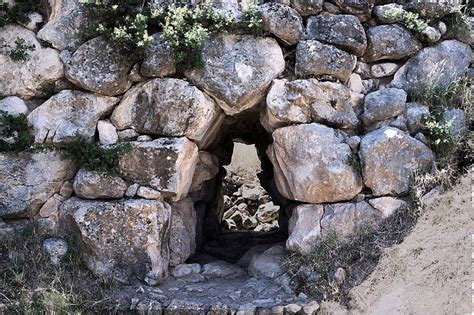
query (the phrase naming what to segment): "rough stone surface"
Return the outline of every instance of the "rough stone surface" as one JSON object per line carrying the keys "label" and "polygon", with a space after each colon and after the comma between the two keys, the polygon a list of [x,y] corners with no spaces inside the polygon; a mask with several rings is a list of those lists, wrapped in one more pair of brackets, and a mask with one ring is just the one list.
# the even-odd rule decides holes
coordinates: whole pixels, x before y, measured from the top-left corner
{"label": "rough stone surface", "polygon": [[60,154],[53,151],[48,151],[39,153],[23,153],[19,155],[12,155],[0,154],[0,217],[10,218],[8,217],[30,217],[36,214],[43,204],[52,196],[59,191],[64,182],[70,179],[74,176],[75,169],[71,161],[61,159]]}
{"label": "rough stone surface", "polygon": [[341,49],[345,50],[358,56],[362,56],[364,54],[367,47],[367,38],[363,27],[357,17],[350,15],[342,15],[320,14],[321,15],[309,17],[307,24],[307,37],[324,43],[333,45]]}
{"label": "rough stone surface", "polygon": [[332,2],[336,4],[341,10],[342,12],[357,15],[359,19],[363,21],[368,20],[370,17],[374,6],[375,0],[360,0],[356,1],[350,0],[332,0]]}
{"label": "rough stone surface", "polygon": [[301,16],[315,15],[322,11],[323,5],[324,0],[291,0],[291,5]]}
{"label": "rough stone surface", "polygon": [[80,169],[76,175],[73,186],[75,194],[79,197],[89,199],[99,199],[118,198],[122,198],[128,186],[124,180],[119,177],[114,176],[103,173],[92,171],[88,171],[84,169]]}
{"label": "rough stone surface", "polygon": [[87,36],[87,28],[90,21],[88,20],[86,8],[80,3],[80,0],[49,0],[51,11],[48,21],[41,29],[38,33],[38,38],[50,43],[55,48],[59,50],[70,49],[74,50],[84,41],[83,38]]}
{"label": "rough stone surface", "polygon": [[394,24],[392,25],[381,25],[370,27],[367,32],[368,46],[366,54],[364,55],[364,59],[369,62],[388,59],[393,60],[403,59],[412,55],[419,51],[422,47],[421,43],[407,30],[400,26]]}
{"label": "rough stone surface", "polygon": [[387,62],[387,63],[374,64],[371,68],[371,73],[374,78],[378,78],[390,76],[394,74],[400,67],[398,64],[394,63]]}
{"label": "rough stone surface", "polygon": [[388,217],[395,213],[396,211],[405,210],[406,210],[408,205],[407,204],[404,200],[398,198],[390,197],[378,197],[380,198],[375,198],[368,201],[370,205],[381,212],[383,217]]}
{"label": "rough stone surface", "polygon": [[90,141],[93,139],[96,129],[96,125],[99,119],[111,112],[118,99],[113,97],[106,97],[84,92],[69,90],[64,90],[57,94],[35,109],[28,116],[28,122],[32,126],[35,142],[42,143],[61,143],[71,141],[77,134]]}
{"label": "rough stone surface", "polygon": [[27,114],[28,110],[27,106],[23,100],[15,96],[10,96],[12,97],[7,97],[0,100],[0,112],[4,112],[10,115],[14,116],[18,116],[22,114]]}
{"label": "rough stone surface", "polygon": [[430,111],[428,106],[420,104],[415,102],[411,102],[406,104],[406,110],[407,126],[410,133],[416,133],[424,128],[424,124],[422,122],[423,117],[430,116]]}
{"label": "rough stone surface", "polygon": [[226,114],[234,115],[258,104],[264,97],[267,89],[273,79],[283,72],[285,65],[282,52],[276,41],[270,38],[259,38],[251,36],[231,35],[220,34],[211,38],[204,43],[202,53],[205,66],[201,69],[195,69],[184,73],[188,79],[213,97]]}
{"label": "rough stone surface", "polygon": [[114,202],[82,200],[74,197],[65,202],[61,208],[61,220],[73,231],[77,231],[76,236],[80,241],[87,265],[96,275],[115,278],[125,282],[135,277],[144,280],[150,285],[155,285],[165,279],[168,274],[169,254],[168,242],[170,223],[171,209],[169,205],[160,201],[136,199],[113,201]]}
{"label": "rough stone surface", "polygon": [[246,273],[240,268],[240,267],[234,264],[231,264],[224,261],[213,261],[202,266],[202,274],[207,278],[228,278],[226,279],[242,276]]}
{"label": "rough stone surface", "polygon": [[404,66],[399,69],[395,75],[391,85],[395,87],[402,88],[408,92],[419,88],[425,85],[436,85],[445,86],[457,79],[468,69],[472,56],[472,51],[468,45],[455,40],[448,40],[440,43],[435,46],[423,48],[418,54],[410,59]]}
{"label": "rough stone surface", "polygon": [[119,138],[116,130],[115,126],[108,121],[103,120],[99,120],[97,124],[97,128],[99,136],[99,140],[100,144],[105,145],[117,144]]}
{"label": "rough stone surface", "polygon": [[66,254],[68,250],[68,246],[67,242],[62,239],[58,238],[48,238],[43,241],[42,246],[43,250],[45,250],[48,254],[50,258],[50,260],[53,265],[57,265],[59,264],[62,257]]}
{"label": "rough stone surface", "polygon": [[165,198],[169,198],[174,201],[179,200],[186,196],[192,180],[192,175],[194,172],[198,156],[198,150],[196,145],[185,138],[161,138],[153,141],[143,142],[131,142],[132,148],[128,151],[123,153],[119,160],[119,174],[126,179],[137,183],[141,185],[149,186],[161,192]]}
{"label": "rough stone surface", "polygon": [[447,13],[452,9],[453,4],[448,1],[426,2],[419,1],[413,0],[409,0],[405,5],[405,9],[416,12],[422,17],[430,19],[437,18],[441,17]]}
{"label": "rough stone surface", "polygon": [[176,61],[174,60],[173,53],[171,47],[164,42],[161,38],[161,34],[157,33],[152,36],[153,40],[151,44],[146,48],[145,53],[144,59],[141,65],[141,74],[145,77],[162,77],[174,74],[176,70]]}
{"label": "rough stone surface", "polygon": [[382,214],[371,206],[368,202],[362,201],[361,202],[351,203],[342,203],[325,205],[324,210],[324,215],[321,220],[321,235],[324,237],[334,232],[339,236],[348,237],[358,229],[356,228],[366,225],[376,225],[382,218]]}
{"label": "rough stone surface", "polygon": [[191,275],[200,273],[201,271],[201,267],[198,263],[194,263],[192,264],[182,264],[178,265],[172,269],[172,273],[173,277],[178,278],[184,278]]}
{"label": "rough stone surface", "polygon": [[[274,143],[268,151],[273,164],[276,184],[279,192],[288,199],[311,203],[332,202],[351,199],[357,195],[362,189],[361,177],[347,161],[351,151],[349,147],[337,134],[335,130],[319,124],[309,124],[280,128],[273,132]],[[301,139],[306,139],[302,143]]]}
{"label": "rough stone surface", "polygon": [[366,125],[370,125],[380,121],[383,121],[390,118],[395,117],[405,112],[405,105],[407,98],[407,94],[404,90],[392,88],[385,88],[387,89],[380,90],[370,93],[365,97],[364,104],[364,112],[361,118]]}
{"label": "rough stone surface", "polygon": [[304,205],[300,205],[294,208],[289,222],[288,228],[289,236],[286,243],[286,247],[289,251],[296,252],[303,254],[309,254],[321,237],[321,231],[320,222],[324,213],[324,209],[323,205],[311,204],[306,204]]}
{"label": "rough stone surface", "polygon": [[137,196],[146,199],[152,199],[150,200],[158,199],[162,200],[162,196],[160,192],[156,190],[149,187],[144,186],[140,186],[142,187],[139,187],[136,193]]}
{"label": "rough stone surface", "polygon": [[205,151],[200,151],[198,156],[198,160],[189,191],[192,192],[201,190],[204,186],[205,182],[210,180],[218,174],[219,170],[219,161],[217,157]]}
{"label": "rough stone surface", "polygon": [[108,96],[113,96],[121,94],[128,90],[131,86],[132,82],[129,77],[129,73],[136,62],[135,58],[121,51],[115,46],[102,37],[97,37],[84,43],[70,56],[63,54],[61,56],[66,68],[65,77],[74,84],[86,90]]}
{"label": "rough stone surface", "polygon": [[304,34],[303,27],[303,20],[297,11],[288,6],[278,3],[271,2],[269,3],[265,3],[258,8],[262,15],[263,26],[266,31],[273,34],[284,42],[290,45],[296,44]]}
{"label": "rough stone surface", "polygon": [[388,195],[399,195],[408,191],[413,173],[417,171],[426,171],[430,169],[434,156],[431,150],[424,144],[398,129],[391,127],[382,127],[364,136],[361,141],[359,154],[361,160],[363,176],[365,185],[370,188],[375,196]]}
{"label": "rough stone surface", "polygon": [[189,197],[178,202],[171,204],[172,210],[170,238],[170,266],[176,266],[183,263],[192,255],[193,255],[196,249],[196,236],[197,214],[195,210],[193,202]]}
{"label": "rough stone surface", "polygon": [[183,80],[167,78],[168,79],[154,79],[138,85],[127,92],[119,105],[114,111],[111,118],[113,124],[119,129],[133,128],[140,133],[162,136],[185,136],[201,145],[205,145],[214,140],[223,120],[223,113],[213,100],[194,86]]}
{"label": "rough stone surface", "polygon": [[384,23],[394,23],[398,22],[401,18],[395,18],[387,16],[387,13],[391,11],[397,10],[401,10],[403,9],[403,5],[398,4],[394,3],[388,3],[390,4],[379,5],[374,7],[373,13],[379,22]]}
{"label": "rough stone surface", "polygon": [[[8,25],[0,28],[0,63],[2,66],[0,73],[0,97],[16,95],[21,98],[26,99],[43,96],[44,94],[43,89],[64,76],[64,68],[59,56],[59,52],[51,48],[45,48],[41,46],[33,32],[19,26],[13,25]],[[15,61],[10,58],[9,53],[16,48],[15,41],[19,38],[24,40],[25,44],[34,46],[33,51],[27,51],[26,61]]]}
{"label": "rough stone surface", "polygon": [[442,114],[441,122],[449,126],[448,131],[451,136],[456,139],[460,139],[464,137],[468,134],[469,130],[469,122],[465,111],[459,108],[452,108],[450,109],[445,109]]}
{"label": "rough stone surface", "polygon": [[297,75],[301,77],[316,76],[329,76],[340,80],[346,82],[356,65],[357,59],[355,56],[350,54],[331,45],[323,44],[321,42],[314,40],[307,40],[298,42],[296,53],[296,60],[295,71]]}
{"label": "rough stone surface", "polygon": [[276,278],[284,273],[282,266],[282,262],[284,251],[284,247],[279,245],[278,246],[274,246],[266,250],[262,253],[253,257],[250,262],[248,267],[249,273],[254,276],[259,277]]}

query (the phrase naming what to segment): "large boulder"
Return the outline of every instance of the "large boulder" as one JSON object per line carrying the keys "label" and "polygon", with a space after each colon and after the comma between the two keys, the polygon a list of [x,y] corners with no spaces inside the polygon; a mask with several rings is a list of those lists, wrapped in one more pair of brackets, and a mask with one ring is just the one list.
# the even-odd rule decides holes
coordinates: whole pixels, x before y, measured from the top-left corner
{"label": "large boulder", "polygon": [[49,43],[58,50],[71,49],[75,50],[84,40],[87,34],[86,33],[91,22],[88,18],[87,9],[82,5],[80,0],[49,0],[51,11],[48,21],[37,34],[38,38]]}
{"label": "large boulder", "polygon": [[150,45],[146,48],[145,53],[144,59],[141,65],[141,74],[146,77],[162,77],[174,74],[176,70],[176,62],[173,56],[173,52],[171,47],[161,38],[161,33],[157,33],[152,36],[153,39]]}
{"label": "large boulder", "polygon": [[176,266],[185,262],[189,257],[195,253],[196,247],[196,236],[197,214],[194,207],[193,201],[189,198],[184,198],[186,199],[171,204],[172,212],[171,220],[170,239],[169,243],[170,247],[170,266]]}
{"label": "large boulder", "polygon": [[373,8],[376,0],[356,0],[358,1],[350,0],[332,0],[332,2],[336,4],[342,11],[342,12],[354,15],[357,15],[360,20],[364,21],[370,19]]}
{"label": "large boulder", "polygon": [[387,88],[367,94],[364,100],[364,112],[361,117],[364,124],[369,125],[395,117],[405,112],[405,106],[407,98],[407,94],[403,89]]}
{"label": "large boulder", "polygon": [[365,135],[361,141],[359,154],[361,162],[364,181],[365,185],[370,188],[375,196],[388,195],[399,195],[405,193],[409,190],[412,180],[412,176],[417,172],[428,171],[434,158],[433,152],[424,144],[398,129],[391,127],[382,127]]}
{"label": "large boulder", "polygon": [[369,62],[388,59],[393,60],[404,59],[418,52],[422,47],[421,43],[407,30],[399,25],[392,24],[390,25],[381,25],[370,27],[367,32],[368,46],[364,59]]}
{"label": "large boulder", "polygon": [[213,97],[226,114],[234,115],[252,107],[256,105],[263,99],[271,81],[284,71],[285,63],[281,49],[275,39],[241,35],[218,34],[205,41],[202,48],[203,68],[190,70],[185,72],[186,77],[197,86],[204,90]]}
{"label": "large boulder", "polygon": [[288,225],[288,231],[289,235],[286,243],[286,247],[289,251],[296,252],[303,254],[310,254],[314,247],[321,238],[321,229],[320,222],[324,213],[324,209],[323,205],[311,204],[304,204],[298,206],[293,209]]}
{"label": "large boulder", "polygon": [[123,282],[137,278],[145,281],[150,285],[155,285],[167,278],[169,263],[169,238],[171,207],[166,203],[156,200],[135,199],[112,201],[103,201],[83,200],[73,197],[63,204],[60,211],[60,219],[63,225],[69,232],[73,233],[81,247],[87,266],[98,276],[115,278]]}
{"label": "large boulder", "polygon": [[329,82],[319,82],[315,79],[290,81],[275,79],[266,99],[266,105],[261,116],[261,122],[267,131],[271,132],[276,129],[288,125],[301,123],[318,122],[342,128],[352,128],[358,125],[358,118],[354,112],[350,101],[351,97],[351,92],[347,87],[341,84]]}
{"label": "large boulder", "polygon": [[322,11],[323,7],[323,0],[291,0],[290,2],[292,7],[302,16],[315,15]]}
{"label": "large boulder", "polygon": [[422,49],[417,55],[413,57],[402,67],[397,71],[391,84],[392,86],[403,89],[407,91],[413,91],[417,89],[422,88],[427,85],[434,86],[445,86],[456,80],[467,71],[472,57],[472,52],[470,46],[461,42],[454,40],[448,40],[440,43],[435,46]]}
{"label": "large boulder", "polygon": [[79,197],[89,199],[98,199],[121,198],[123,197],[128,186],[124,180],[118,177],[99,172],[92,171],[88,171],[84,169],[80,169],[75,177],[73,187],[75,194]]}
{"label": "large boulder", "polygon": [[52,151],[47,151],[38,153],[22,153],[18,155],[0,154],[0,217],[10,218],[29,217],[36,215],[43,204],[56,193],[58,193],[63,184],[74,176],[75,168],[71,161],[62,159],[59,153]]}
{"label": "large boulder", "polygon": [[219,129],[224,117],[223,113],[211,98],[194,86],[183,80],[167,78],[165,79],[154,79],[136,86],[127,92],[119,105],[114,111],[111,118],[113,124],[120,130],[132,128],[141,133],[153,135],[178,137],[183,136],[195,141],[199,146],[203,146],[213,141]]}
{"label": "large boulder", "polygon": [[275,180],[278,191],[287,199],[311,203],[335,202],[354,198],[363,188],[361,177],[348,161],[351,151],[349,147],[337,133],[334,129],[315,123],[280,128],[273,132],[272,136],[274,141],[268,152],[274,167]]}
{"label": "large boulder", "polygon": [[132,181],[145,186],[149,186],[161,192],[164,197],[176,201],[182,199],[187,195],[192,179],[192,174],[194,173],[198,157],[198,151],[197,147],[194,143],[183,137],[179,138],[161,138],[153,141],[143,142],[131,142],[132,148],[122,154],[119,160],[119,174],[127,180]]}
{"label": "large boulder", "polygon": [[[59,52],[54,49],[42,47],[33,32],[16,25],[8,25],[0,28],[0,60],[2,67],[0,74],[0,96],[8,96],[15,95],[25,99],[43,96],[46,88],[57,80],[64,76],[64,68],[59,56]],[[15,61],[9,55],[11,51],[16,49],[16,41],[23,40],[25,45],[32,45],[32,50],[26,50],[25,60]]]}
{"label": "large boulder", "polygon": [[319,14],[321,15],[309,17],[307,24],[307,38],[317,40],[327,44],[331,44],[341,49],[343,49],[358,56],[362,56],[364,54],[367,47],[367,40],[364,28],[357,17],[350,15],[343,15]]}
{"label": "large boulder", "polygon": [[296,44],[304,34],[303,27],[303,20],[297,11],[286,5],[273,2],[263,4],[259,7],[259,11],[261,12],[264,30],[273,34],[284,42],[290,45]]}
{"label": "large boulder", "polygon": [[300,77],[317,76],[327,76],[338,79],[343,82],[346,82],[354,69],[358,60],[354,55],[350,54],[331,45],[323,44],[321,42],[314,40],[305,40],[298,43],[296,51],[296,60],[295,69],[296,75]]}
{"label": "large boulder", "polygon": [[382,220],[383,216],[382,212],[374,208],[366,201],[360,201],[362,202],[330,204],[324,206],[324,215],[320,221],[321,227],[321,233],[324,238],[332,233],[336,233],[337,236],[344,237],[350,236],[352,234],[358,230],[356,229],[366,226],[374,226]]}
{"label": "large boulder", "polygon": [[111,96],[122,94],[130,88],[133,82],[129,77],[129,73],[137,60],[135,55],[126,53],[106,39],[101,36],[90,40],[81,45],[72,55],[62,54],[61,56],[66,68],[65,74],[67,79],[77,86],[86,90],[104,95]]}
{"label": "large boulder", "polygon": [[110,113],[115,105],[119,100],[114,97],[105,97],[94,94],[71,90],[64,90],[55,95],[31,112],[28,116],[28,122],[32,127],[35,138],[35,142],[42,143],[61,143],[69,141],[77,135],[81,136],[89,141],[93,140],[98,120]]}

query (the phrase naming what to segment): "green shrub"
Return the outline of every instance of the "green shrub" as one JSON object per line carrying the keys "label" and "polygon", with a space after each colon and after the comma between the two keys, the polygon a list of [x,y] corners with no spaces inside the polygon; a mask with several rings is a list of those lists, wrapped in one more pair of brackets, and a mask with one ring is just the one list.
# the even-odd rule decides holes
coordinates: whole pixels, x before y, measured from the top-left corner
{"label": "green shrub", "polygon": [[458,39],[466,41],[470,38],[471,34],[471,27],[469,18],[469,14],[473,15],[472,8],[471,9],[466,6],[465,7],[461,6],[453,6],[449,12],[444,16],[441,19],[447,26],[450,34],[454,35]]}
{"label": "green shrub", "polygon": [[14,42],[15,46],[13,47],[6,45],[4,47],[9,49],[8,54],[8,55],[13,61],[17,62],[26,61],[29,57],[29,51],[34,51],[35,47],[32,43],[28,42],[24,39],[19,37],[17,37]]}
{"label": "green shrub", "polygon": [[385,19],[386,18],[399,20],[398,21],[409,30],[415,33],[419,38],[424,38],[424,34],[426,30],[429,25],[425,20],[421,19],[417,13],[410,12],[405,10],[401,8],[392,8],[394,9],[387,10],[384,14]]}
{"label": "green shrub", "polygon": [[24,0],[15,0],[15,4],[11,8],[4,0],[0,0],[0,28],[8,24],[20,23],[21,24],[26,24],[30,22],[30,20],[28,16],[30,13],[40,11],[41,7],[40,1]]}
{"label": "green shrub", "polygon": [[76,136],[72,141],[67,143],[62,149],[63,156],[65,159],[69,159],[75,162],[78,167],[82,167],[88,170],[102,172],[114,175],[116,175],[118,171],[118,164],[120,155],[132,147],[128,144],[118,145],[111,147],[102,147],[96,143],[90,143],[80,136]]}
{"label": "green shrub", "polygon": [[22,114],[18,116],[13,116],[5,112],[0,111],[0,152],[22,152],[30,149],[33,143],[34,139],[29,128],[26,116]]}

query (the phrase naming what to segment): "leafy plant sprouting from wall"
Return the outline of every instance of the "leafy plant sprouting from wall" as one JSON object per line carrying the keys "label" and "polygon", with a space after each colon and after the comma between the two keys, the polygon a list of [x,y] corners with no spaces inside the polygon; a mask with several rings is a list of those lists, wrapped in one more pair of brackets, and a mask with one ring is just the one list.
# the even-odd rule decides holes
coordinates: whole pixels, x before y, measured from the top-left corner
{"label": "leafy plant sprouting from wall", "polygon": [[152,40],[151,33],[162,32],[162,37],[172,49],[178,65],[183,69],[201,66],[201,48],[204,40],[214,33],[221,31],[232,31],[236,29],[249,33],[260,34],[262,29],[262,19],[255,5],[250,5],[238,21],[221,11],[214,8],[209,0],[195,5],[177,2],[164,6],[155,4],[151,1],[141,0],[80,0],[89,10],[93,20],[97,21],[95,31],[121,46],[135,53],[149,45]]}
{"label": "leafy plant sprouting from wall", "polygon": [[33,143],[34,137],[33,137],[29,128],[26,116],[23,114],[16,116],[11,115],[4,111],[0,111],[0,152],[15,152],[17,153],[25,151],[29,149]]}

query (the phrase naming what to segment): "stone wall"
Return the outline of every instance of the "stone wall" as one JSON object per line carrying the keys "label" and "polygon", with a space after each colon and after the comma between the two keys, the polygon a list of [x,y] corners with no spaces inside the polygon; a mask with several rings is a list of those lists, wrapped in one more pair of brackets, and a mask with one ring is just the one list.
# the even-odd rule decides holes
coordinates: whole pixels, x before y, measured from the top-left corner
{"label": "stone wall", "polygon": [[[89,267],[97,274],[126,280],[135,275],[154,286],[168,276],[169,268],[185,262],[195,251],[202,239],[202,225],[211,209],[222,220],[223,199],[218,176],[220,166],[230,163],[225,141],[239,136],[253,138],[262,161],[270,164],[266,185],[275,202],[285,208],[289,218],[287,250],[306,253],[330,230],[347,236],[362,224],[374,224],[398,211],[406,210],[406,198],[414,172],[430,170],[435,157],[422,130],[421,116],[430,113],[430,107],[411,101],[411,92],[423,84],[436,82],[445,86],[465,73],[472,75],[472,37],[457,38],[443,23],[432,22],[429,35],[421,40],[401,25],[383,15],[390,1],[289,1],[260,4],[266,36],[258,36],[221,33],[207,39],[202,48],[204,67],[178,73],[169,50],[157,33],[143,60],[123,54],[103,38],[81,38],[79,30],[88,24],[84,9],[78,0],[52,1],[51,15],[43,23],[0,27],[0,42],[12,43],[19,37],[35,46],[28,59],[20,63],[12,61],[5,52],[0,53],[0,109],[13,115],[26,114],[37,144],[66,145],[76,134],[105,146],[129,143],[131,148],[120,157],[118,175],[109,175],[77,168],[71,161],[61,159],[56,151],[0,154],[0,221],[7,223],[25,219],[36,219],[53,232],[65,231],[74,235],[80,242]],[[466,129],[465,114],[460,110],[446,110],[443,115],[456,118],[454,133]],[[424,5],[412,6],[408,0],[406,7],[423,13]],[[54,88],[53,96],[46,95],[47,86]],[[432,4],[436,10],[448,10],[441,5]]]}

